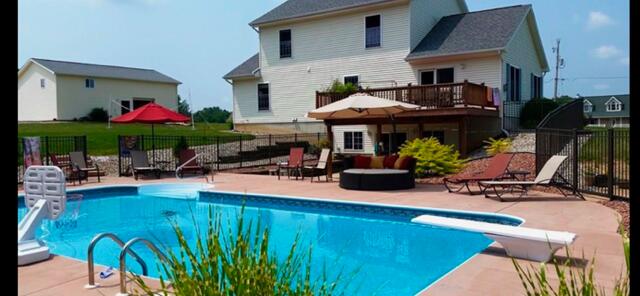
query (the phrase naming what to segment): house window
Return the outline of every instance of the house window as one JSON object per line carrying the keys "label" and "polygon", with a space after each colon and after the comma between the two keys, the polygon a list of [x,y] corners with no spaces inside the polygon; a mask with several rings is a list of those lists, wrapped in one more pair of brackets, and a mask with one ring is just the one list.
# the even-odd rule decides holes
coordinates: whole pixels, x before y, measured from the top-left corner
{"label": "house window", "polygon": [[41,88],[42,88],[44,89],[46,85],[45,86],[45,82],[46,84],[45,79],[40,79],[40,84]]}
{"label": "house window", "polygon": [[622,103],[614,97],[612,97],[606,104],[606,111],[609,112],[617,112],[622,110]]}
{"label": "house window", "polygon": [[94,79],[85,79],[85,88],[93,88],[95,87],[95,83]]}
{"label": "house window", "polygon": [[363,150],[363,132],[354,132],[350,131],[348,132],[344,132],[344,149],[347,150]]}
{"label": "house window", "polygon": [[454,68],[440,68],[442,69],[428,70],[420,71],[420,85],[428,85],[439,84],[454,83]]}
{"label": "house window", "polygon": [[444,144],[444,131],[423,131],[422,137],[425,138],[433,137],[437,139],[440,143],[440,144]]}
{"label": "house window", "polygon": [[439,84],[452,83],[454,82],[454,69],[452,68],[444,68],[440,69],[437,69],[436,73],[437,77],[436,76],[438,85]]}
{"label": "house window", "polygon": [[344,76],[344,84],[350,83],[354,85],[354,86],[358,86],[359,80],[359,76],[357,75],[351,75],[347,76]]}
{"label": "house window", "polygon": [[151,102],[155,101],[155,99],[151,98],[135,98],[132,100],[133,104],[133,110],[137,109]]}
{"label": "house window", "polygon": [[288,29],[287,30],[283,30],[279,31],[280,43],[280,58],[288,58],[292,56],[292,48],[291,35],[291,31],[292,30]]}
{"label": "house window", "polygon": [[258,110],[261,111],[266,111],[270,110],[269,88],[269,84],[267,83],[259,83],[258,86]]}
{"label": "house window", "polygon": [[381,15],[375,15],[373,16],[369,16],[365,18],[365,48],[381,47]]}
{"label": "house window", "polygon": [[505,90],[508,101],[520,101],[521,97],[521,70],[509,64],[507,64],[506,68],[507,78]]}
{"label": "house window", "polygon": [[531,98],[534,99],[542,98],[542,77],[535,75],[531,74]]}
{"label": "house window", "polygon": [[584,112],[588,113],[593,111],[593,105],[588,101],[586,100],[583,102],[583,106]]}

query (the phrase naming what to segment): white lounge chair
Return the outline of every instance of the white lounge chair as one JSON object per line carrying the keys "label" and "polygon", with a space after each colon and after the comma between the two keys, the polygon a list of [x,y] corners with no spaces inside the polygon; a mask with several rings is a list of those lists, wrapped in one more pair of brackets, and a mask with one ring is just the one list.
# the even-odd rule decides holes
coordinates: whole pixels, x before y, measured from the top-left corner
{"label": "white lounge chair", "polygon": [[422,215],[410,220],[414,223],[425,224],[454,229],[482,233],[487,237],[501,244],[509,256],[525,259],[543,262],[548,262],[557,250],[574,242],[577,235],[569,232],[550,231],[538,229],[484,222],[462,219],[450,218],[431,215]]}
{"label": "white lounge chair", "polygon": [[[557,173],[562,163],[566,160],[567,156],[554,155],[547,161],[533,181],[482,181],[478,182],[478,185],[485,194],[485,197],[492,197],[486,189],[492,188],[496,197],[503,201],[502,197],[505,193],[497,191],[497,187],[500,187],[504,189],[511,189],[509,190],[512,194],[515,189],[520,189],[520,198],[528,193],[528,189],[534,186],[539,186],[554,187],[566,197],[568,196],[562,189],[562,187],[568,187],[572,189],[574,195],[584,200],[584,198],[580,192],[569,182],[561,175]],[[558,182],[553,179],[556,175],[560,181]]]}

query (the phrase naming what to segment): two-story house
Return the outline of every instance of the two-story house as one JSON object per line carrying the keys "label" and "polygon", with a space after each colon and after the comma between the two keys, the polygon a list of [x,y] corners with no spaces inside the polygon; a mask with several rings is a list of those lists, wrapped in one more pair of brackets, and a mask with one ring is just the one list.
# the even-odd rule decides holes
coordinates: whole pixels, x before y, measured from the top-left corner
{"label": "two-story house", "polygon": [[630,120],[629,105],[629,94],[625,95],[593,96],[580,97],[583,101],[584,115],[588,120],[588,124],[592,126],[619,127],[629,127]]}
{"label": "two-story house", "polygon": [[18,70],[18,121],[36,121],[69,120],[79,119],[87,115],[94,108],[101,108],[107,111],[113,117],[121,115],[152,101],[177,111],[178,105],[177,87],[181,82],[155,70],[116,66],[92,64],[31,58]]}
{"label": "two-story house", "polygon": [[236,129],[251,132],[320,132],[329,129],[334,138],[334,152],[372,153],[376,144],[382,142],[387,150],[391,131],[390,122],[384,120],[351,120],[324,122],[305,117],[305,113],[344,97],[322,92],[335,80],[359,85],[372,95],[422,105],[421,109],[397,116],[396,144],[415,137],[435,136],[445,143],[457,145],[463,153],[480,145],[482,140],[501,133],[501,108],[493,106],[503,100],[523,101],[542,95],[542,78],[548,67],[531,5],[523,5],[469,12],[465,0],[337,0],[331,1],[289,0],[250,23],[259,35],[259,52],[224,76],[233,86],[233,118]]}

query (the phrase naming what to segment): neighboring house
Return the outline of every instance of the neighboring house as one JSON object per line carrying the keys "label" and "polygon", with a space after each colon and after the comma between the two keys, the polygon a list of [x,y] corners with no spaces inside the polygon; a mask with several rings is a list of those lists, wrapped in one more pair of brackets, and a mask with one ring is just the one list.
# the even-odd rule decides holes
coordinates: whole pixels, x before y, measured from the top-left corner
{"label": "neighboring house", "polygon": [[583,100],[584,112],[585,116],[588,120],[588,124],[592,126],[621,127],[629,127],[630,120],[629,103],[629,95],[610,95],[606,96],[597,96],[579,97]]}
{"label": "neighboring house", "polygon": [[177,111],[177,87],[181,82],[154,70],[50,60],[33,58],[27,61],[18,71],[18,121],[36,121],[69,120],[79,119],[85,116],[94,108],[102,108],[106,110],[114,117],[132,110],[152,101]]}
{"label": "neighboring house", "polygon": [[335,80],[354,83],[375,95],[421,105],[425,110],[408,112],[398,122],[397,142],[421,136],[436,136],[445,143],[457,145],[464,152],[480,145],[482,140],[501,133],[501,108],[493,108],[492,88],[496,88],[502,100],[525,101],[542,95],[542,78],[548,67],[532,8],[528,4],[473,12],[469,12],[465,0],[289,0],[250,23],[258,33],[260,51],[224,76],[233,87],[233,117],[235,129],[251,132],[324,132],[325,124],[332,129],[335,152],[372,153],[377,142],[383,142],[387,150],[391,131],[390,122],[384,120],[323,122],[304,117],[307,112],[332,102],[339,96],[320,93]]}

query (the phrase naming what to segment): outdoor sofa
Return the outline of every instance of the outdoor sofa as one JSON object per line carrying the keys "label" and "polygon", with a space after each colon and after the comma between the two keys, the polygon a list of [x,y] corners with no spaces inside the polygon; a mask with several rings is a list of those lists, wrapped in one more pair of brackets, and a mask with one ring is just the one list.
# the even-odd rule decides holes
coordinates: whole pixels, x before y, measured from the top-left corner
{"label": "outdoor sofa", "polygon": [[416,160],[412,157],[400,157],[396,155],[382,156],[370,156],[359,155],[345,159],[345,169],[340,174],[340,187],[345,189],[358,190],[393,190],[410,189],[415,187],[415,170]]}

